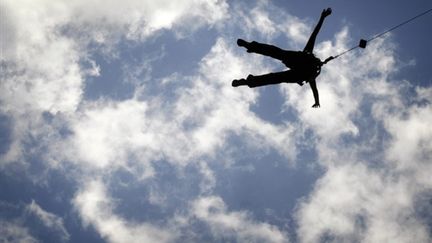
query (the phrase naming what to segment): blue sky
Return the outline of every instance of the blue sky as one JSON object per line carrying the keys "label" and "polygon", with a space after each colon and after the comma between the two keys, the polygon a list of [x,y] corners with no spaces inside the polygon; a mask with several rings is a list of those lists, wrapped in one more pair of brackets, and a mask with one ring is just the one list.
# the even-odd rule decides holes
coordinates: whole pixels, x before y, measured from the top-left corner
{"label": "blue sky", "polygon": [[321,108],[312,110],[313,98],[309,85],[284,84],[251,89],[247,87],[231,88],[231,81],[248,75],[284,70],[283,63],[261,56],[247,53],[236,45],[236,38],[271,43],[286,49],[302,50],[322,10],[331,6],[334,12],[325,21],[317,40],[315,54],[322,59],[340,52],[415,15],[432,7],[430,1],[299,1],[226,1],[222,0],[146,1],[92,1],[5,0],[0,2],[1,31],[0,120],[0,241],[5,242],[430,242],[432,229],[431,181],[432,133],[429,123],[432,118],[432,73],[429,66],[432,49],[429,43],[432,14],[427,15],[371,43],[363,50],[356,50],[327,64],[318,78]]}

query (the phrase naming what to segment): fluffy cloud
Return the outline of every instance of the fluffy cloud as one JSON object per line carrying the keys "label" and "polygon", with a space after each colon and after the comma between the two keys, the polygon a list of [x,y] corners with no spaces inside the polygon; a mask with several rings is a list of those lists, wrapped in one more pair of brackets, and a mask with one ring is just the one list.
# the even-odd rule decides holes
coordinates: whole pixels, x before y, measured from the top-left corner
{"label": "fluffy cloud", "polygon": [[[72,10],[71,16],[79,20],[75,23],[72,23],[71,27],[75,28],[79,31],[84,30],[98,42],[103,43],[111,41],[110,38],[115,37],[125,36],[130,39],[140,39],[148,37],[163,29],[185,28],[181,25],[186,24],[188,28],[195,29],[204,25],[212,25],[224,18],[228,15],[228,6],[226,2],[222,0],[201,1],[185,0],[175,2],[164,0],[156,2],[152,1],[144,1],[128,0],[124,2],[94,0],[96,1],[76,1],[72,3],[66,3]],[[88,27],[97,32],[90,33]]]}
{"label": "fluffy cloud", "polygon": [[257,37],[257,36],[267,41],[271,41],[276,37],[282,34],[286,36],[290,45],[300,49],[300,46],[307,42],[311,30],[309,25],[302,20],[271,4],[265,0],[259,0],[252,8],[250,3],[245,4],[243,3],[236,4],[232,6],[235,14],[231,15],[231,20],[234,24],[223,26],[227,29],[234,28],[242,30],[244,37],[251,38],[252,36]]}
{"label": "fluffy cloud", "polygon": [[3,242],[7,243],[11,242],[24,243],[33,243],[40,242],[37,240],[30,234],[28,229],[24,227],[17,223],[12,222],[8,222],[1,220],[0,223],[0,241]]}
{"label": "fluffy cloud", "polygon": [[204,59],[197,76],[186,77],[185,81],[191,80],[191,87],[179,88],[178,95],[170,104],[160,102],[163,97],[145,97],[139,94],[133,99],[121,101],[106,101],[86,102],[82,109],[70,121],[72,133],[61,152],[68,160],[85,163],[94,168],[112,168],[125,167],[136,161],[145,168],[143,178],[154,175],[150,162],[162,159],[183,166],[206,156],[214,157],[217,151],[223,148],[226,140],[230,134],[242,134],[251,137],[250,141],[253,146],[266,148],[273,147],[292,161],[295,157],[296,153],[294,146],[286,146],[294,143],[290,137],[293,132],[292,126],[288,125],[275,126],[258,118],[249,111],[249,106],[255,101],[256,93],[249,90],[242,90],[236,91],[226,85],[226,80],[233,76],[239,76],[251,69],[251,64],[243,65],[240,57],[235,56],[227,46],[224,40],[220,39]]}
{"label": "fluffy cloud", "polygon": [[78,192],[74,199],[74,204],[86,224],[90,224],[106,239],[110,242],[167,242],[172,240],[176,233],[145,223],[137,224],[131,223],[113,213],[114,205],[112,204],[112,200],[107,193],[104,185],[100,180],[88,181],[86,186]]}
{"label": "fluffy cloud", "polygon": [[32,201],[27,207],[26,206],[27,211],[37,216],[45,226],[49,228],[54,230],[60,234],[62,240],[67,242],[70,238],[70,236],[63,223],[63,219],[56,215],[52,213],[46,211],[42,208],[33,200]]}
{"label": "fluffy cloud", "polygon": [[[287,100],[287,106],[297,110],[303,125],[313,130],[316,137],[316,147],[319,162],[327,171],[317,182],[312,193],[299,204],[296,218],[299,224],[298,233],[301,242],[315,242],[325,239],[340,242],[360,241],[365,242],[381,242],[385,241],[406,242],[429,242],[430,234],[423,220],[417,213],[416,205],[419,197],[430,190],[431,186],[427,176],[431,170],[430,166],[432,130],[426,122],[430,117],[430,100],[421,95],[428,89],[418,89],[413,92],[415,99],[402,96],[410,86],[403,85],[403,81],[390,80],[391,75],[398,67],[394,57],[394,50],[388,39],[386,44],[383,39],[375,42],[359,55],[348,55],[325,66],[318,82],[322,106],[319,111],[312,111],[306,107],[313,103],[309,90],[300,93],[290,87],[283,87]],[[346,31],[337,36],[336,46],[330,46],[326,42],[317,47],[318,55],[329,56],[329,49],[345,49]],[[408,104],[411,99],[416,100],[422,99],[421,103]]]}
{"label": "fluffy cloud", "polygon": [[91,50],[89,46],[94,44],[102,47],[107,50],[115,50],[115,45],[122,36],[134,40],[141,40],[155,34],[159,30],[172,28],[187,23],[198,27],[215,23],[226,16],[227,4],[223,1],[183,1],[179,2],[165,1],[129,1],[120,3],[115,1],[78,1],[70,2],[66,1],[53,3],[49,1],[23,1],[3,1],[1,5],[2,17],[2,38],[0,39],[2,48],[1,66],[2,66],[0,89],[1,111],[12,117],[23,129],[12,129],[14,140],[11,152],[4,157],[4,161],[15,161],[21,159],[22,155],[19,151],[32,120],[37,120],[41,112],[47,111],[53,114],[59,112],[68,113],[75,112],[81,102],[84,82],[88,75],[98,75],[97,65],[91,58]]}
{"label": "fluffy cloud", "polygon": [[[252,70],[254,62],[248,64],[243,60],[247,56],[236,56],[223,39],[219,39],[201,63],[198,75],[184,78],[179,81],[190,82],[190,86],[180,88],[177,96],[169,103],[160,103],[161,96],[149,97],[138,93],[132,100],[87,102],[76,118],[71,120],[72,135],[61,150],[69,160],[84,163],[87,171],[93,168],[100,171],[109,171],[124,167],[133,167],[132,171],[137,171],[136,166],[144,166],[144,173],[136,176],[142,178],[157,176],[152,164],[161,159],[180,167],[196,162],[203,179],[200,187],[203,193],[211,193],[216,181],[215,176],[208,163],[208,158],[213,158],[222,151],[230,134],[242,134],[249,137],[250,145],[260,149],[275,148],[290,160],[294,159],[296,153],[292,146],[286,146],[291,143],[292,126],[287,125],[275,126],[258,118],[249,111],[249,105],[255,101],[256,93],[251,90],[234,90],[226,84],[226,80],[233,76],[239,76]],[[160,236],[148,236],[145,232],[137,236],[139,230],[148,229],[152,232],[159,231],[146,223],[134,224],[113,214],[113,205],[103,184],[100,180],[78,193],[75,199],[75,205],[85,221],[95,227],[104,237],[114,242],[121,242],[128,235],[133,235],[139,238]],[[248,225],[258,230],[258,233],[239,225],[231,229],[237,232],[239,239],[268,239],[275,242],[280,242],[286,239],[285,235],[270,225],[250,222]],[[226,221],[238,217],[241,222],[249,223],[249,218],[243,213],[227,213]],[[148,200],[162,206],[161,195],[152,193]],[[122,228],[123,234],[113,234],[108,230],[114,224]],[[165,241],[176,236],[171,235],[158,239]],[[208,220],[200,214],[199,218],[204,221]],[[217,222],[218,228],[224,227]],[[230,159],[228,154],[223,159]],[[98,198],[92,201],[88,198]]]}
{"label": "fluffy cloud", "polygon": [[[398,67],[393,46],[378,39],[361,53],[351,53],[326,65],[318,81],[322,108],[311,109],[313,97],[309,88],[282,84],[280,91],[286,101],[285,107],[296,115],[290,123],[273,124],[258,117],[250,108],[259,101],[260,89],[231,88],[228,81],[251,74],[271,71],[265,59],[232,48],[232,37],[226,33],[273,40],[283,31],[293,47],[306,41],[310,28],[304,21],[275,9],[266,1],[260,1],[251,11],[240,4],[229,7],[225,1],[74,1],[70,2],[32,1],[8,1],[1,4],[5,26],[0,37],[1,45],[7,47],[1,60],[2,69],[0,88],[1,112],[11,118],[13,138],[8,153],[2,155],[2,163],[42,154],[44,160],[60,164],[70,162],[80,173],[77,179],[81,184],[72,202],[85,224],[93,226],[109,242],[168,242],[181,238],[183,232],[191,232],[194,219],[208,227],[214,240],[227,237],[242,241],[287,242],[287,233],[269,223],[256,221],[252,212],[231,210],[221,197],[213,194],[219,177],[214,165],[228,169],[239,157],[276,150],[292,166],[300,152],[299,143],[317,151],[317,163],[326,171],[316,183],[312,192],[297,205],[295,216],[298,226],[296,238],[303,242],[316,242],[323,238],[349,242],[355,240],[369,242],[393,241],[408,242],[427,242],[430,237],[427,226],[416,213],[416,199],[430,190],[432,132],[426,121],[431,120],[430,103],[431,88],[416,88],[412,100],[406,101],[403,82],[389,79]],[[180,35],[205,25],[215,25],[221,35],[188,77],[179,73],[162,78],[163,82],[156,85],[161,93],[148,93],[145,84],[138,83],[133,98],[116,101],[106,98],[93,101],[83,99],[83,87],[90,75],[99,75],[101,69],[91,56],[96,53],[115,57],[117,50],[116,43],[125,39],[139,42],[149,40],[163,30],[171,30]],[[131,221],[116,212],[118,205],[108,186],[111,178],[118,171],[126,168],[134,178],[146,182],[160,173],[155,165],[162,160],[180,170],[189,166],[196,167],[200,177],[198,193],[189,197],[190,208],[184,208],[162,220],[160,225]],[[331,41],[325,41],[316,47],[317,54],[321,59],[346,48],[349,37],[348,29],[344,29]],[[59,219],[33,202],[27,207],[47,225],[67,234]],[[23,227],[2,222],[4,235],[12,235],[30,242],[35,241]],[[163,208],[171,189],[151,191],[147,201]],[[241,146],[230,141],[234,136],[240,137]],[[24,145],[31,146],[29,153]]]}
{"label": "fluffy cloud", "polygon": [[18,1],[11,1],[2,4],[2,12],[6,12],[9,20],[5,23],[11,27],[6,29],[5,35],[10,37],[5,39],[3,45],[10,47],[2,58],[3,67],[1,88],[2,110],[19,114],[34,110],[55,112],[62,111],[74,111],[79,102],[82,91],[81,89],[83,78],[80,72],[79,62],[80,54],[77,48],[75,41],[58,33],[61,26],[65,23],[62,17],[65,10],[57,4],[41,4],[31,1],[22,2]]}
{"label": "fluffy cloud", "polygon": [[193,202],[192,208],[194,216],[200,220],[208,224],[216,238],[228,239],[233,238],[239,242],[288,242],[288,238],[285,233],[281,231],[276,227],[266,223],[256,222],[250,218],[250,216],[245,212],[232,212],[228,211],[225,204],[221,198],[213,196],[214,197],[202,197]]}
{"label": "fluffy cloud", "polygon": [[[115,208],[115,199],[111,198],[101,180],[94,180],[89,183],[80,191],[76,195],[74,199],[74,204],[86,224],[90,224],[97,229],[100,234],[110,242],[172,242],[181,237],[197,234],[194,229],[189,227],[197,221],[200,223],[207,225],[210,229],[211,234],[214,239],[224,239],[231,238],[241,242],[288,242],[288,238],[286,234],[275,226],[266,223],[254,221],[250,214],[245,211],[236,212],[228,211],[225,204],[221,198],[215,196],[205,197],[201,197],[191,202],[190,207],[186,214],[177,214],[161,222],[159,226],[144,222],[137,222],[133,223],[117,215],[113,212]],[[197,238],[192,236],[189,240]]]}
{"label": "fluffy cloud", "polygon": [[430,105],[431,99],[429,95],[426,105],[419,106],[415,105],[407,109],[402,112],[390,115],[391,116],[382,117],[385,127],[392,136],[392,139],[386,152],[386,158],[389,162],[389,165],[394,167],[395,170],[400,171],[411,171],[417,173],[421,173],[415,176],[418,180],[431,187],[430,181],[424,173],[432,169],[430,162],[432,157],[432,130],[427,122],[432,118],[432,114],[430,111]]}
{"label": "fluffy cloud", "polygon": [[299,229],[298,233],[301,237],[302,242],[316,242],[323,237],[327,236],[336,241],[347,241],[378,242],[387,241],[408,242],[412,241],[419,242],[427,242],[429,238],[427,227],[415,215],[414,201],[417,190],[413,190],[414,185],[410,183],[410,178],[395,178],[382,172],[371,169],[359,162],[347,165],[331,167],[325,175],[316,185],[315,189],[307,203],[302,204],[298,215]]}

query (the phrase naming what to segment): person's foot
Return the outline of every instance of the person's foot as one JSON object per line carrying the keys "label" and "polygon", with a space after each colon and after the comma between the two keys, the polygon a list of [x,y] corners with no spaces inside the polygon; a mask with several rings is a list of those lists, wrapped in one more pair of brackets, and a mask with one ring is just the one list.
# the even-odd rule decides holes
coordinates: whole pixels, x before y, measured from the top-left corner
{"label": "person's foot", "polygon": [[242,39],[237,39],[237,45],[243,47],[247,48],[247,45],[250,43]]}
{"label": "person's foot", "polygon": [[237,87],[242,85],[246,85],[247,83],[248,82],[244,79],[240,79],[236,80],[233,80],[232,83],[232,87]]}
{"label": "person's foot", "polygon": [[332,12],[332,9],[330,8],[325,9],[323,10],[321,15],[325,17],[329,16]]}

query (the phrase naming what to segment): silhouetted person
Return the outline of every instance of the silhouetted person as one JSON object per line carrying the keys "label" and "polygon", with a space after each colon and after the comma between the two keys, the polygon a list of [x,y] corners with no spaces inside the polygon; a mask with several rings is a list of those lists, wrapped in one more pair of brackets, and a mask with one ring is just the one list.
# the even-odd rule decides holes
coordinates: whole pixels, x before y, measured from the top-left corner
{"label": "silhouetted person", "polygon": [[331,14],[332,10],[328,8],[322,11],[321,16],[303,51],[296,51],[284,50],[272,45],[259,43],[254,41],[250,42],[240,39],[236,40],[238,45],[246,48],[248,53],[256,53],[274,58],[282,61],[289,69],[287,71],[272,73],[257,76],[249,75],[246,79],[232,80],[232,86],[235,87],[245,85],[249,86],[250,88],[273,84],[284,83],[297,83],[302,86],[304,81],[309,82],[311,88],[313,92],[315,103],[312,107],[316,108],[320,106],[318,92],[315,79],[320,73],[322,65],[334,58],[330,57],[323,62],[318,58],[314,56],[313,51],[316,37],[322,25],[325,18]]}

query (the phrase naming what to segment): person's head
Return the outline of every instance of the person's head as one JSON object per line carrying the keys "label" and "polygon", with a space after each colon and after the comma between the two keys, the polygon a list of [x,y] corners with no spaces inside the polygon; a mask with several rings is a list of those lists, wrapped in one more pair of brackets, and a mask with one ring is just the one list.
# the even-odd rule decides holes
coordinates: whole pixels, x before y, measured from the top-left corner
{"label": "person's head", "polygon": [[322,61],[312,53],[307,53],[306,51],[306,53],[308,57],[307,59],[309,63],[313,64],[314,65],[321,65]]}

